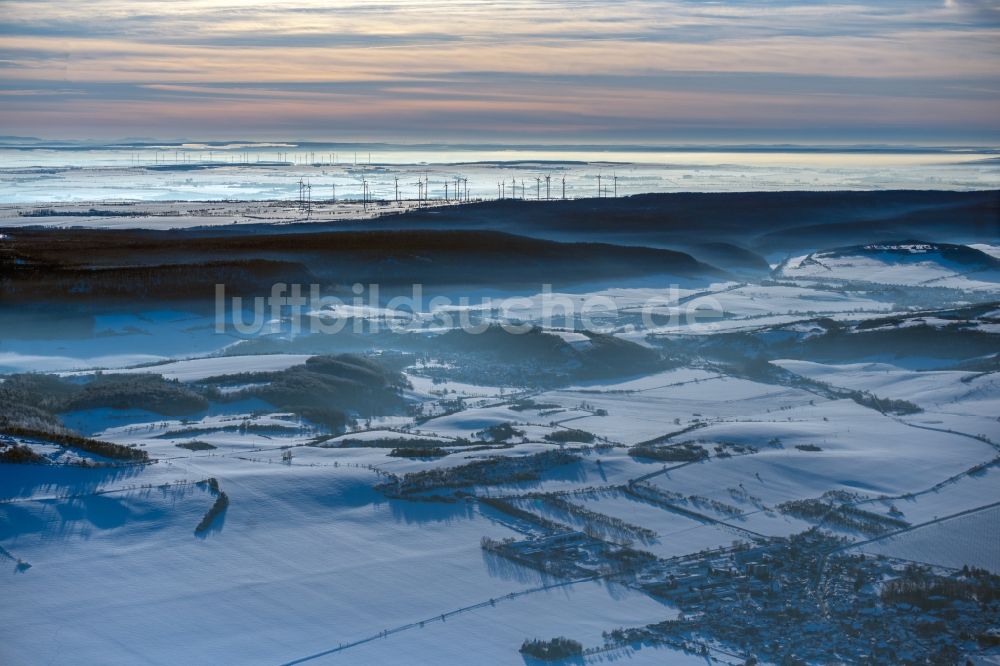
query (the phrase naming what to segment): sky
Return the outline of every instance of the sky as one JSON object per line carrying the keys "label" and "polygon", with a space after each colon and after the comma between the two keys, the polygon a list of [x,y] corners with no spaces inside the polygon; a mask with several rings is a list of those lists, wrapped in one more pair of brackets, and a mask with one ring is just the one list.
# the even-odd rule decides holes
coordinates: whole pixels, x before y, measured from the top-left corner
{"label": "sky", "polygon": [[280,0],[0,0],[0,135],[109,140],[127,138],[449,142],[644,143],[887,143],[1000,145],[1000,0],[781,1],[607,0],[457,0]]}

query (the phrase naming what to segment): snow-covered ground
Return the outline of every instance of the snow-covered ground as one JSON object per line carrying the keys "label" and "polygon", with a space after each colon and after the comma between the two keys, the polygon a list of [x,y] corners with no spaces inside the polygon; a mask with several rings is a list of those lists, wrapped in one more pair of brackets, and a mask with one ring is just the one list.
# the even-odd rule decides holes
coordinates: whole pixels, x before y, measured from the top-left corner
{"label": "snow-covered ground", "polygon": [[906,243],[900,244],[875,244],[852,250],[818,252],[792,258],[783,263],[776,273],[781,278],[865,282],[881,284],[940,287],[978,291],[997,292],[1000,288],[1000,271],[993,261],[967,263],[955,259],[932,244]]}
{"label": "snow-covered ground", "polygon": [[1000,378],[993,374],[956,371],[913,371],[886,363],[864,363],[837,365],[829,365],[797,360],[777,360],[776,364],[800,375],[834,386],[855,390],[870,391],[882,397],[907,400],[916,403],[928,411],[950,411],[970,416],[975,415],[988,417],[1000,414]]}
{"label": "snow-covered ground", "polygon": [[293,366],[304,364],[311,356],[298,354],[272,354],[270,355],[246,356],[237,355],[194,359],[127,368],[115,369],[110,374],[133,374],[152,373],[162,375],[165,379],[189,382],[217,376],[236,375],[249,372],[270,372],[283,370]]}
{"label": "snow-covered ground", "polygon": [[[987,365],[971,370],[913,370],[902,357],[897,362],[772,360],[787,373],[828,386],[763,379],[667,345],[663,348],[677,366],[625,377],[571,381],[560,387],[512,386],[486,372],[471,380],[460,362],[417,355],[405,370],[407,410],[361,418],[340,434],[255,399],[216,402],[205,412],[179,419],[136,409],[84,409],[63,414],[66,424],[106,441],[139,447],[156,461],[147,465],[85,467],[80,462],[107,463],[102,457],[19,437],[54,465],[0,464],[0,563],[9,568],[0,582],[3,663],[324,663],[379,664],[525,663],[516,650],[526,638],[570,637],[590,648],[603,645],[603,632],[676,619],[678,612],[625,578],[581,580],[550,575],[481,549],[482,537],[523,539],[539,526],[462,496],[449,502],[400,499],[375,488],[380,482],[430,470],[440,473],[500,456],[519,459],[564,448],[580,458],[527,477],[469,484],[461,491],[497,500],[582,531],[594,528],[587,511],[655,532],[655,537],[632,539],[635,547],[666,559],[799,533],[816,524],[781,509],[784,502],[830,498],[912,527],[879,539],[830,523],[823,526],[869,553],[951,567],[967,564],[997,570],[999,503],[1000,379]],[[887,291],[822,286],[820,276],[805,272],[791,284],[716,284],[700,291],[651,286],[599,290],[619,307],[614,327],[620,336],[659,349],[648,333],[711,336],[721,331],[808,337],[823,334],[818,316],[848,323],[906,312]],[[308,353],[220,356],[236,339],[213,333],[210,319],[178,311],[99,317],[90,336],[0,340],[0,371],[59,371],[74,381],[98,366],[119,373],[156,373],[181,382],[284,369],[307,362]],[[585,656],[575,663],[706,663],[706,659],[664,647],[635,645]],[[703,327],[680,322],[646,328],[635,317],[649,300],[659,318],[701,305],[725,316]],[[917,261],[900,274],[865,264],[861,280],[943,284],[934,270]],[[685,443],[705,451],[695,462],[656,460],[628,448],[649,441],[661,447]],[[897,415],[845,398],[847,390],[915,404],[920,412]],[[205,532],[194,529],[215,500],[208,479],[215,478],[230,504]],[[390,455],[398,444],[442,449],[417,458]],[[593,346],[579,331],[551,330],[577,350]],[[505,442],[492,442],[482,431],[506,423],[518,431]],[[515,315],[530,321],[542,318],[541,298],[536,295]],[[553,493],[584,511],[571,515],[537,496]],[[556,441],[571,429],[595,435],[588,443]],[[980,300],[991,297],[980,286],[954,283]],[[950,325],[947,318],[921,315],[924,324]],[[672,507],[641,496],[642,489],[668,499]],[[887,328],[915,325],[915,315]]]}
{"label": "snow-covered ground", "polygon": [[924,526],[859,547],[865,553],[886,556],[958,569],[966,565],[984,569],[1000,574],[1000,515],[1000,504],[990,508],[945,520],[933,520]]}

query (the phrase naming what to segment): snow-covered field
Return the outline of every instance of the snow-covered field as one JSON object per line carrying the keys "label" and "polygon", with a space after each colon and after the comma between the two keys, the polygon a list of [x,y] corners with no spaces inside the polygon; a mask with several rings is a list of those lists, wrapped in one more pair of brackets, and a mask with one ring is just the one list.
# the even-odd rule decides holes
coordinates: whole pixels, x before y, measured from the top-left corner
{"label": "snow-covered field", "polygon": [[1000,505],[995,505],[991,508],[941,521],[932,521],[928,524],[905,533],[884,539],[859,547],[865,553],[886,556],[958,569],[966,565],[981,568],[1000,574],[1000,515]]}
{"label": "snow-covered field", "polygon": [[712,420],[738,420],[743,415],[755,421],[768,411],[806,404],[816,397],[800,390],[755,383],[747,380],[698,371],[681,370],[664,373],[638,381],[607,385],[601,390],[592,385],[582,390],[566,389],[546,392],[539,395],[538,400],[563,406],[569,409],[584,403],[596,410],[605,410],[608,415],[602,416],[585,413],[572,413],[566,416],[554,415],[558,422],[570,427],[583,429],[616,442],[634,444]]}

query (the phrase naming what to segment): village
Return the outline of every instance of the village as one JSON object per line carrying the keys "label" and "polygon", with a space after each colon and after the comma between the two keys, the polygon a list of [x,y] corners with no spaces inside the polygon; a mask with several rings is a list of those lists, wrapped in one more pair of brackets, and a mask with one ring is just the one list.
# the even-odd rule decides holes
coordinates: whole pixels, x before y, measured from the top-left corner
{"label": "village", "polygon": [[969,568],[951,571],[885,558],[851,553],[845,540],[815,529],[786,538],[773,538],[664,560],[626,547],[616,547],[584,532],[570,531],[518,541],[483,541],[483,549],[563,577],[603,576],[625,582],[679,609],[678,618],[636,629],[607,631],[604,650],[636,643],[661,643],[693,653],[725,659],[739,656],[741,664],[762,662],[784,664],[827,663],[831,658],[852,663],[955,663],[962,653],[1000,644],[1000,632],[994,621],[1000,611],[1000,576]]}

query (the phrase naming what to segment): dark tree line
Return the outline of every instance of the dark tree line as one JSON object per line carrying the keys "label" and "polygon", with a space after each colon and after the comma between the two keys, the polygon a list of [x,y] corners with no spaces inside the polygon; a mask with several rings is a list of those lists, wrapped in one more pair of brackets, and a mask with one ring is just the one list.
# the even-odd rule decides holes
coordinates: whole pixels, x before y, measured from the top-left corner
{"label": "dark tree line", "polygon": [[520,653],[547,661],[555,661],[570,657],[583,655],[583,647],[579,642],[565,637],[557,637],[547,641],[538,639],[530,640],[525,640],[520,649]]}
{"label": "dark tree line", "polygon": [[196,533],[205,532],[211,525],[216,517],[225,512],[229,504],[229,498],[225,492],[220,491],[218,494],[214,503],[205,514],[195,529]]}

